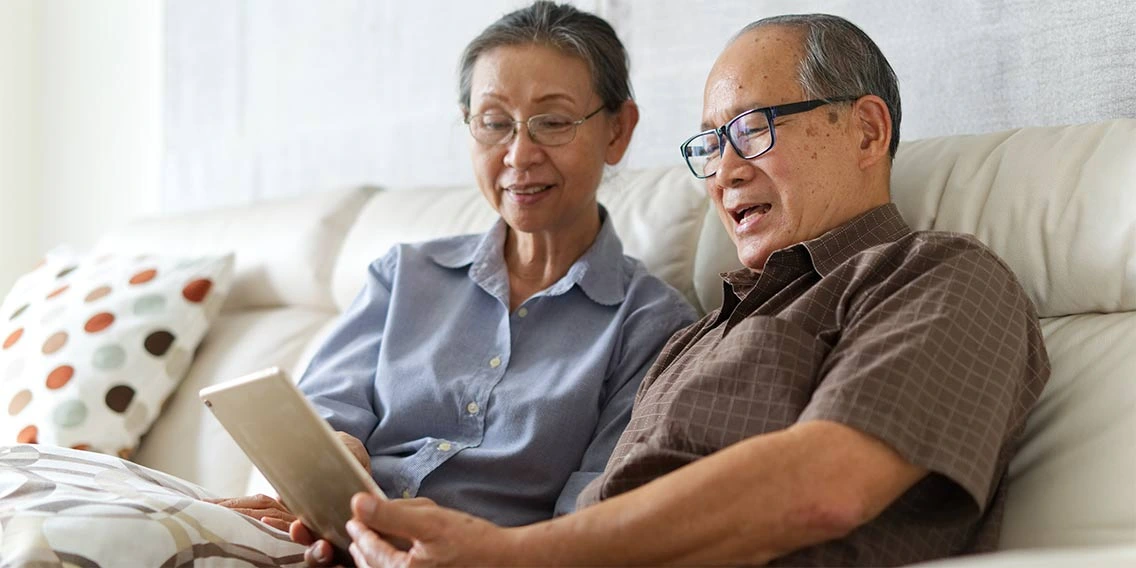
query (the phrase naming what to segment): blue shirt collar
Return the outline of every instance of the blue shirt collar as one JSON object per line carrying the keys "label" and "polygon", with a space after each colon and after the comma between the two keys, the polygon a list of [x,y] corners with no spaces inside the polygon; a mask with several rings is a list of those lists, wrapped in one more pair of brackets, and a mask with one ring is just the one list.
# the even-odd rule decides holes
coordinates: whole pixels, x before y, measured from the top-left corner
{"label": "blue shirt collar", "polygon": [[[592,301],[602,305],[616,305],[624,300],[631,276],[623,268],[623,250],[621,242],[615,232],[606,209],[600,205],[601,228],[591,246],[569,269],[565,276],[537,295],[554,296],[564,294],[577,284]],[[503,219],[499,219],[480,239],[466,239],[456,245],[429,253],[430,259],[442,266],[453,269],[469,266],[469,277],[489,293],[507,302],[508,277],[503,255],[507,226]]]}

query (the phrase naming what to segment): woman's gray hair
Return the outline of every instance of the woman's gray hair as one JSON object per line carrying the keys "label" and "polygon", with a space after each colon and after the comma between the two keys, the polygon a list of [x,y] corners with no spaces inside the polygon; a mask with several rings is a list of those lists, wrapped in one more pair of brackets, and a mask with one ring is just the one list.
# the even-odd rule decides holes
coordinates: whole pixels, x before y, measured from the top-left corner
{"label": "woman's gray hair", "polygon": [[629,60],[625,49],[612,27],[604,19],[571,6],[547,1],[538,1],[531,5],[505,15],[488,27],[467,45],[462,55],[459,68],[459,103],[466,114],[470,108],[472,73],[477,60],[483,53],[495,48],[507,46],[540,45],[551,47],[567,55],[578,57],[588,65],[594,88],[608,111],[617,112],[624,103],[633,97],[629,76]]}
{"label": "woman's gray hair", "polygon": [[901,115],[901,105],[897,78],[891,66],[876,44],[859,27],[840,17],[825,14],[779,15],[750,23],[731,39],[730,43],[756,29],[769,26],[777,26],[800,30],[803,35],[804,56],[798,67],[798,79],[807,99],[821,99],[849,95],[860,96],[870,94],[879,96],[886,104],[892,120],[892,134],[889,149],[890,156],[894,158],[898,146]]}

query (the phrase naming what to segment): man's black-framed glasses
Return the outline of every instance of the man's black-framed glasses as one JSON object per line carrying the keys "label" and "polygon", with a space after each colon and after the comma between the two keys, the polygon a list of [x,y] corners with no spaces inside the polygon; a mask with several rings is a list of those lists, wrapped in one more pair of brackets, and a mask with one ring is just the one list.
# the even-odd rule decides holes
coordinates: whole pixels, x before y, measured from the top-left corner
{"label": "man's black-framed glasses", "polygon": [[575,119],[556,113],[534,115],[526,120],[515,120],[507,114],[496,112],[484,113],[471,116],[465,119],[471,134],[478,142],[488,145],[506,144],[510,142],[521,124],[525,125],[530,138],[534,143],[546,146],[557,146],[567,144],[573,140],[580,125],[604,109],[605,105],[579,119]]}
{"label": "man's black-framed glasses", "polygon": [[696,134],[681,144],[680,150],[691,172],[699,179],[709,178],[717,173],[722,160],[726,139],[738,155],[747,160],[759,157],[773,148],[776,138],[774,123],[776,118],[809,111],[824,105],[855,100],[860,96],[840,96],[821,99],[817,99],[749,110],[738,115],[721,127]]}

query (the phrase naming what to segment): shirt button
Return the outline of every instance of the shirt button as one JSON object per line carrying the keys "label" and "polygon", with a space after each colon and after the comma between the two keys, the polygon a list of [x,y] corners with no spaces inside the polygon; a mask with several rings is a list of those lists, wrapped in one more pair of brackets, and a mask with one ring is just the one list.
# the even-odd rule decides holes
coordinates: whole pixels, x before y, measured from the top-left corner
{"label": "shirt button", "polygon": [[496,368],[500,366],[501,362],[501,360],[499,356],[494,356],[489,362],[490,367],[492,368]]}
{"label": "shirt button", "polygon": [[477,414],[479,410],[479,405],[475,402],[470,402],[466,408],[467,412],[472,415]]}
{"label": "shirt button", "polygon": [[527,316],[528,312],[527,308],[521,307],[517,312],[518,317],[523,318]]}
{"label": "shirt button", "polygon": [[437,445],[437,449],[444,452],[447,451],[451,450],[452,446],[449,442],[441,442],[441,443]]}
{"label": "shirt button", "polygon": [[409,490],[408,489],[404,489],[401,494],[402,498],[406,499],[410,499],[411,498],[411,494]]}

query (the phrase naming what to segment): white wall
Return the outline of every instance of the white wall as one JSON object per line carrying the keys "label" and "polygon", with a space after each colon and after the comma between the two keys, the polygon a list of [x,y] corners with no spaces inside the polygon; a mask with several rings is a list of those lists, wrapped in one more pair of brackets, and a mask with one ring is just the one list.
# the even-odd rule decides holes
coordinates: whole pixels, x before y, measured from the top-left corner
{"label": "white wall", "polygon": [[43,3],[42,64],[43,157],[42,196],[44,211],[41,236],[44,247],[66,242],[83,251],[108,227],[138,216],[157,213],[160,200],[160,171],[162,158],[163,4],[152,0],[48,0]]}
{"label": "white wall", "polygon": [[17,276],[32,266],[42,249],[39,221],[41,217],[40,192],[40,158],[41,154],[40,101],[41,97],[39,33],[42,16],[42,5],[36,0],[0,0],[0,298],[6,292]]}
{"label": "white wall", "polygon": [[158,211],[161,191],[164,4],[150,0],[0,0],[0,135],[0,296],[49,249],[64,242],[81,251],[88,248],[110,226]]}

